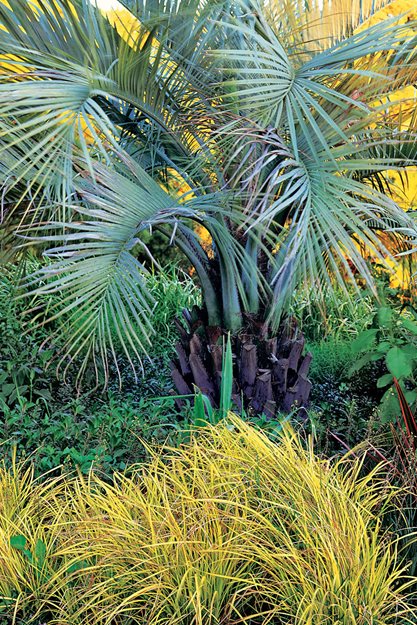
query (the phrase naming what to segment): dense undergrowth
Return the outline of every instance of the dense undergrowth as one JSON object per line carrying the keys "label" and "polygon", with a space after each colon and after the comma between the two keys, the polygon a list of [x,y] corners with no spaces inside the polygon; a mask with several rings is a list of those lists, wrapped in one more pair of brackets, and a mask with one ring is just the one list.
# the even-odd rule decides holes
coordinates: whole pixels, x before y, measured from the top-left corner
{"label": "dense undergrowth", "polygon": [[[173,321],[184,309],[200,304],[200,292],[191,277],[171,263],[164,271],[148,274],[149,287],[157,302],[152,318],[156,329],[150,359],[144,359],[143,376],[135,376],[128,362],[121,356],[119,360],[120,383],[118,372],[113,368],[107,389],[96,387],[94,374],[87,375],[82,389],[75,390],[76,367],[69,368],[65,381],[56,377],[53,357],[58,353],[59,343],[49,341],[50,328],[38,327],[21,314],[27,303],[18,287],[19,271],[11,265],[3,267],[0,283],[0,407],[3,453],[10,459],[16,446],[18,458],[31,458],[38,474],[60,466],[77,466],[86,474],[92,465],[106,475],[147,457],[146,443],[157,444],[182,440],[181,430],[189,425],[190,415],[187,407],[179,411],[172,396],[174,392],[170,376],[169,365],[177,335]],[[315,434],[317,449],[327,453],[335,453],[386,431],[389,438],[389,424],[398,413],[398,403],[386,414],[379,408],[386,389],[378,388],[377,379],[388,373],[383,353],[375,352],[375,358],[357,370],[358,355],[355,345],[376,321],[379,306],[365,293],[353,296],[350,303],[342,292],[337,299],[325,299],[324,303],[311,301],[300,293],[293,304],[307,341],[307,347],[313,354],[310,376],[313,384],[311,404],[307,421],[302,423],[303,428]],[[390,305],[400,312],[403,306],[398,293],[381,284],[381,292],[390,293]],[[256,422],[272,432],[276,424],[257,417]],[[408,333],[407,342],[417,350],[417,331]],[[48,307],[48,302],[36,300],[32,306],[41,310]],[[404,381],[408,389],[415,388],[415,381],[412,377]],[[34,260],[30,260],[28,270],[33,270]]]}
{"label": "dense undergrowth", "polygon": [[[17,268],[10,265],[3,269],[0,285],[0,417],[3,466],[0,483],[1,515],[0,593],[4,600],[2,625],[39,623],[129,625],[134,623],[207,625],[232,622],[310,625],[329,623],[356,625],[414,622],[417,584],[406,576],[417,574],[417,549],[413,537],[417,496],[415,447],[399,420],[399,403],[387,409],[385,397],[390,390],[393,366],[411,403],[416,371],[400,370],[387,357],[388,350],[417,346],[413,301],[380,284],[386,300],[376,303],[366,292],[347,300],[326,300],[326,323],[322,323],[320,306],[299,294],[294,306],[313,358],[310,376],[314,385],[307,419],[300,419],[296,411],[289,417],[298,434],[291,434],[280,415],[274,420],[242,414],[243,422],[233,419],[204,432],[190,404],[177,408],[168,371],[176,336],[174,317],[201,301],[199,292],[190,276],[172,265],[163,272],[149,275],[149,285],[161,303],[154,310],[156,333],[151,360],[144,360],[144,376],[136,379],[127,361],[119,359],[122,387],[114,369],[107,389],[96,388],[92,374],[81,389],[75,390],[75,372],[69,367],[66,381],[56,378],[53,357],[60,344],[49,340],[50,328],[37,327],[22,314]],[[409,582],[407,605],[397,598],[400,586]],[[360,364],[362,346],[371,339],[367,349],[374,357]],[[349,461],[342,453],[359,444]],[[343,459],[332,463],[325,459],[333,455]]]}
{"label": "dense undergrowth", "polygon": [[108,474],[145,458],[147,453],[142,441],[160,444],[175,433],[180,416],[169,394],[172,388],[169,372],[169,362],[175,337],[173,318],[185,307],[189,307],[199,302],[199,292],[190,278],[173,267],[158,275],[149,274],[149,286],[159,303],[154,311],[156,338],[151,357],[145,360],[143,376],[135,376],[128,362],[119,358],[120,381],[114,368],[107,389],[96,388],[93,372],[86,379],[82,389],[75,390],[76,367],[69,369],[65,381],[56,377],[53,359],[60,346],[49,341],[50,328],[37,327],[21,315],[26,302],[18,299],[21,294],[18,288],[19,272],[14,266],[4,267],[0,282],[0,412],[3,452],[10,460],[15,447],[19,458],[31,458],[38,474],[62,465],[77,466],[86,474],[94,463],[96,469]]}

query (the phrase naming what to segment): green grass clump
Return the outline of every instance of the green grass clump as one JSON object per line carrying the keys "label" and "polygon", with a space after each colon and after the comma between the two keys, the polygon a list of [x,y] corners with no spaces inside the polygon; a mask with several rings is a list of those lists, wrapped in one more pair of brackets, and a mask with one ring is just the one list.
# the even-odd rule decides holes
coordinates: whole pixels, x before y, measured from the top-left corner
{"label": "green grass clump", "polygon": [[308,342],[313,344],[328,340],[334,342],[339,345],[354,340],[362,330],[363,331],[372,320],[375,310],[375,298],[365,291],[360,293],[350,292],[335,289],[330,292],[320,293],[316,296],[311,290],[307,291],[300,289],[295,295],[292,305],[292,311],[298,322]]}

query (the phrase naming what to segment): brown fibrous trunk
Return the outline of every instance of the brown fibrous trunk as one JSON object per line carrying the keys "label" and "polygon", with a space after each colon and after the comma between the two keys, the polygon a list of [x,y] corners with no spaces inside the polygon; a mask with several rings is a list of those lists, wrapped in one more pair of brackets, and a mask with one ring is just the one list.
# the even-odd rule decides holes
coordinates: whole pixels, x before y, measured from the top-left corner
{"label": "brown fibrous trunk", "polygon": [[[312,357],[311,353],[304,354],[305,340],[294,318],[288,318],[282,325],[276,336],[265,338],[260,330],[261,326],[248,320],[245,329],[231,337],[233,360],[233,385],[232,398],[237,410],[245,409],[250,414],[264,414],[271,419],[279,412],[287,413],[297,407],[303,415],[308,404],[311,387],[308,372]],[[172,377],[179,395],[192,395],[197,387],[207,396],[214,407],[219,406],[222,371],[223,351],[225,347],[227,332],[219,326],[208,326],[205,311],[195,307],[191,313],[184,311],[183,316],[187,326],[176,319],[176,324],[181,338],[176,345],[176,357],[171,363]]]}

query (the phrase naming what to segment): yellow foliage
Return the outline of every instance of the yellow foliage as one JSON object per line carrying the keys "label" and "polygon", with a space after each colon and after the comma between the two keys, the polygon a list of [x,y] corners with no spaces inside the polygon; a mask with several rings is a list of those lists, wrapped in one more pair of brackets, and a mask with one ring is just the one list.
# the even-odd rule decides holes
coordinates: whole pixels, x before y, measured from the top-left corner
{"label": "yellow foliage", "polygon": [[121,37],[133,46],[136,44],[138,37],[143,31],[137,18],[129,11],[123,7],[119,9],[103,11],[110,23],[114,26]]}
{"label": "yellow foliage", "polygon": [[372,26],[386,19],[389,19],[396,16],[403,16],[402,21],[404,22],[409,19],[416,19],[417,15],[417,8],[415,0],[393,0],[385,6],[381,8],[371,17],[365,22],[362,28]]}
{"label": "yellow foliage", "polygon": [[350,35],[357,27],[363,17],[369,15],[371,11],[377,10],[386,4],[386,0],[309,0],[308,4],[305,0],[268,0],[268,5],[273,13],[283,14],[290,19],[295,15],[301,16],[306,26],[306,40],[325,45],[335,39],[340,39]]}
{"label": "yellow foliage", "polygon": [[213,625],[250,622],[287,622],[293,625],[321,625],[328,623],[388,625],[411,613],[402,595],[406,590],[394,540],[381,532],[380,514],[391,493],[376,471],[363,478],[361,461],[346,458],[334,464],[318,459],[311,449],[305,449],[295,433],[288,427],[277,444],[231,414],[228,421],[191,436],[190,445],[154,456],[148,464],[133,471],[132,478],[117,473],[111,485],[94,475],[37,483],[30,472],[0,471],[0,593],[5,599],[5,613],[23,619],[26,625],[37,623],[48,613],[48,622],[63,625],[108,625],[128,622],[143,625]]}

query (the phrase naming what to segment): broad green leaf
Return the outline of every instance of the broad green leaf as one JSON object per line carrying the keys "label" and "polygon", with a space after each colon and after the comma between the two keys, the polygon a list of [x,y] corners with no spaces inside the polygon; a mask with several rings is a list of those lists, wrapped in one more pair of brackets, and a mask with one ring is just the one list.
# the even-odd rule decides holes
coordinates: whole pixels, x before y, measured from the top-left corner
{"label": "broad green leaf", "polygon": [[393,380],[393,374],[389,373],[378,378],[377,383],[377,388],[382,388],[390,384],[392,384]]}
{"label": "broad green leaf", "polygon": [[377,329],[369,329],[362,332],[352,343],[352,348],[354,353],[357,354],[363,351],[370,349],[374,343],[377,335],[378,331]]}
{"label": "broad green leaf", "polygon": [[386,362],[388,369],[391,373],[391,374],[397,378],[401,378],[410,376],[412,372],[411,360],[407,353],[403,349],[399,347],[395,346],[388,351],[386,355]]}
{"label": "broad green leaf", "polygon": [[379,407],[379,411],[381,415],[381,419],[383,423],[388,423],[395,420],[401,413],[400,406],[397,394],[391,387],[385,393],[382,399]]}
{"label": "broad green leaf", "polygon": [[381,355],[386,353],[391,347],[391,343],[388,341],[382,341],[376,345],[376,351]]}
{"label": "broad green leaf", "polygon": [[81,570],[88,567],[88,562],[84,560],[82,560],[74,563],[68,567],[67,572],[69,573],[73,573]]}
{"label": "broad green leaf", "polygon": [[34,555],[37,562],[37,564],[41,569],[43,565],[45,560],[46,554],[46,546],[44,542],[40,539],[38,539],[35,545],[34,551]]}
{"label": "broad green leaf", "polygon": [[411,390],[405,391],[404,395],[407,402],[411,407],[417,400],[417,389],[413,389]]}
{"label": "broad green leaf", "polygon": [[382,307],[378,309],[378,321],[381,326],[387,326],[391,322],[393,313],[392,314],[392,309],[388,307]]}
{"label": "broad green leaf", "polygon": [[417,359],[417,346],[414,342],[409,344],[400,346],[402,347],[400,348],[407,354],[410,359],[410,361],[416,361]]}
{"label": "broad green leaf", "polygon": [[10,545],[11,547],[19,550],[22,551],[25,549],[27,543],[27,539],[22,535],[15,535],[10,538]]}
{"label": "broad green leaf", "polygon": [[[417,335],[417,323],[412,321],[411,319],[402,316],[401,319],[401,325],[410,332],[416,335]],[[417,352],[417,348],[416,346],[416,350]]]}

